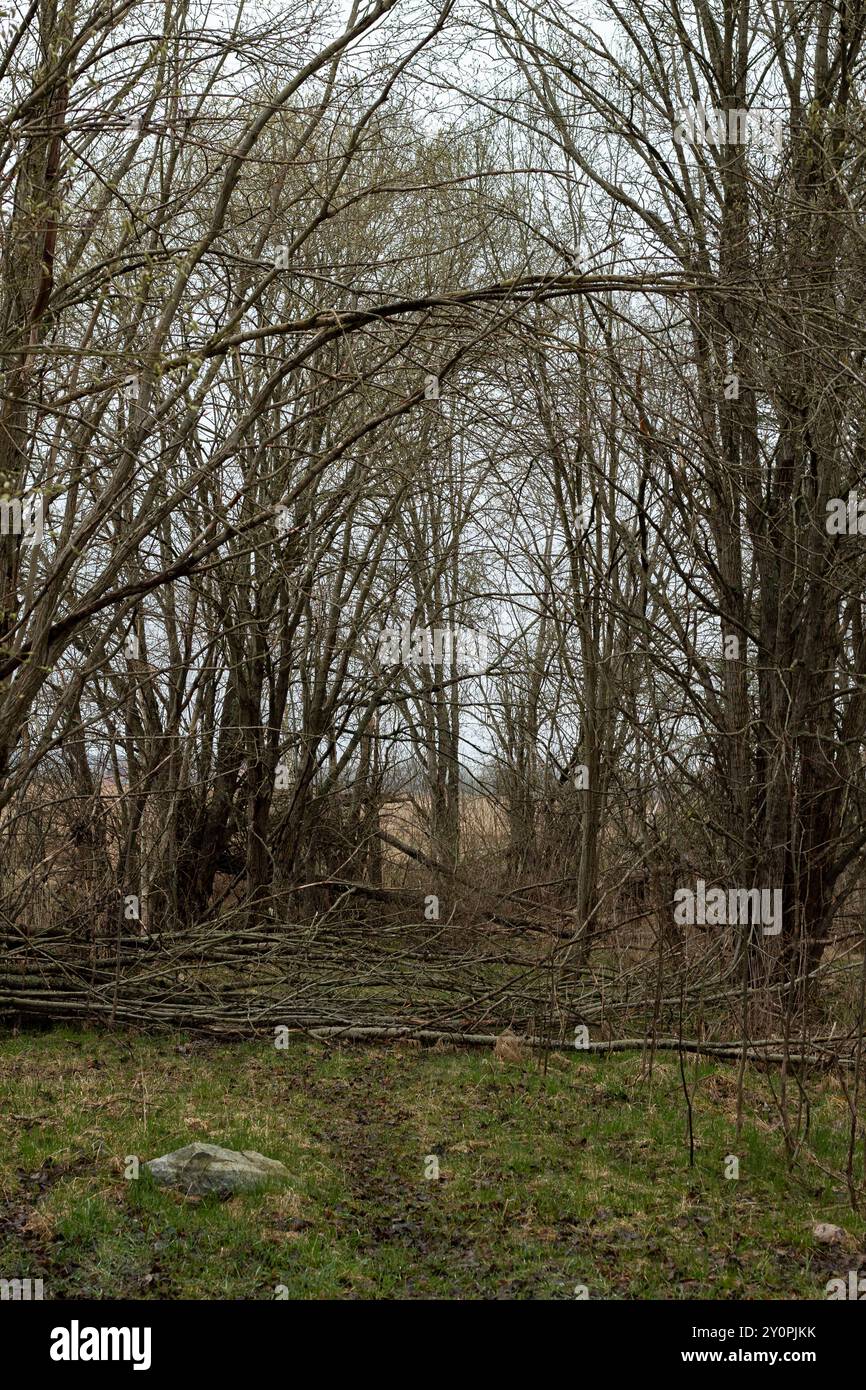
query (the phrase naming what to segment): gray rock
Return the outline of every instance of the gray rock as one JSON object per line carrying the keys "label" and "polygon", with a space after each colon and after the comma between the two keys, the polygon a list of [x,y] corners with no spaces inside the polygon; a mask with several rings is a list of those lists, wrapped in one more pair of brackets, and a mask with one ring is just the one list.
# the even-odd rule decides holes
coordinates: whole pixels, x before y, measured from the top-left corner
{"label": "gray rock", "polygon": [[830,1223],[818,1223],[813,1226],[813,1237],[821,1243],[828,1244],[836,1244],[844,1242],[846,1238],[846,1234],[844,1230],[838,1226]]}
{"label": "gray rock", "polygon": [[255,1151],[233,1151],[208,1143],[194,1142],[178,1150],[149,1161],[145,1165],[159,1185],[176,1187],[187,1195],[225,1195],[252,1190],[266,1183],[286,1180],[290,1174],[281,1162],[267,1158]]}

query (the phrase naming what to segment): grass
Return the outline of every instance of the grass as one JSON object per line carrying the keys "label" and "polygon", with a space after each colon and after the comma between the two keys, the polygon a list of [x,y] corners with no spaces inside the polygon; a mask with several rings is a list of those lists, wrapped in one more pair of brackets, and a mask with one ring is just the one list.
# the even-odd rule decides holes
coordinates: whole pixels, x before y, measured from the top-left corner
{"label": "grass", "polygon": [[[827,1280],[866,1263],[864,1222],[851,1212],[842,1180],[847,1142],[845,1097],[828,1076],[810,1077],[809,1158],[788,1166],[773,1091],[779,1074],[747,1073],[745,1131],[736,1140],[736,1071],[724,1063],[689,1064],[695,1082],[696,1166],[689,1167],[684,1105],[677,1058],[657,1058],[650,1081],[641,1056],[555,1056],[544,1077],[534,1063],[500,1066],[489,1053],[408,1047],[332,1048],[301,1040],[280,1052],[266,1041],[242,1045],[65,1031],[0,1038],[0,1277],[43,1277],[48,1298],[271,1299],[280,1285],[290,1298],[574,1298],[582,1285],[590,1298],[823,1298]],[[151,1158],[197,1138],[282,1159],[292,1175],[290,1186],[229,1199],[191,1199],[124,1176],[128,1157]],[[819,1220],[844,1226],[848,1239],[835,1248],[816,1244],[811,1227]],[[725,1157],[739,1157],[739,1180],[725,1179]],[[438,1156],[439,1181],[424,1178],[428,1155]]]}

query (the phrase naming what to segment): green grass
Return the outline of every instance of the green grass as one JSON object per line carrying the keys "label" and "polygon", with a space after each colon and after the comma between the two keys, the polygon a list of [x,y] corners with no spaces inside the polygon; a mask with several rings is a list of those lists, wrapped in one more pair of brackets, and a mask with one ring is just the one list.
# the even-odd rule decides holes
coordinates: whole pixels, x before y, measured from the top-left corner
{"label": "green grass", "polygon": [[[827,1280],[859,1266],[866,1237],[839,1178],[847,1148],[847,1108],[839,1085],[827,1076],[810,1077],[809,1156],[789,1167],[772,1089],[779,1075],[746,1074],[746,1125],[736,1140],[736,1069],[712,1062],[699,1065],[694,1099],[696,1158],[690,1169],[684,1105],[677,1059],[658,1057],[649,1081],[640,1055],[551,1057],[546,1077],[535,1064],[500,1066],[489,1053],[397,1047],[327,1049],[303,1040],[280,1052],[267,1042],[239,1045],[188,1043],[184,1038],[57,1032],[0,1038],[0,1277],[43,1277],[48,1298],[273,1298],[279,1284],[294,1298],[572,1298],[581,1284],[592,1298],[822,1298]],[[284,1162],[293,1176],[289,1188],[221,1199],[191,1199],[124,1176],[126,1156],[153,1157],[196,1139],[261,1151]],[[843,1225],[850,1239],[840,1248],[816,1245],[811,1230],[816,1220]],[[425,1180],[425,1155],[439,1155],[440,1180]],[[739,1181],[724,1179],[725,1155],[740,1157]]]}

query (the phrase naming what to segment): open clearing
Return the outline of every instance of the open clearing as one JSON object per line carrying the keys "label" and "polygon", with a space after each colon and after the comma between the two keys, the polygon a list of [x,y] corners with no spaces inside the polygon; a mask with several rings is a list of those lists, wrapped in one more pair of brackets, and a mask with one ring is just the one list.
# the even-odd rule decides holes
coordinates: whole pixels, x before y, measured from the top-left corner
{"label": "open clearing", "polygon": [[[267,1043],[238,1044],[66,1031],[0,1038],[0,1274],[44,1278],[46,1298],[272,1299],[281,1284],[291,1298],[572,1298],[581,1284],[592,1298],[824,1298],[827,1279],[866,1265],[864,1224],[850,1211],[844,1185],[810,1161],[788,1165],[774,1096],[779,1074],[747,1072],[744,1130],[736,1141],[736,1068],[710,1062],[686,1068],[694,1092],[695,1166],[690,1170],[684,1099],[677,1058],[657,1057],[650,1081],[640,1055],[551,1056],[545,1077],[535,1062],[501,1066],[490,1054],[414,1047],[328,1048],[301,1039],[282,1052]],[[192,1199],[123,1177],[127,1155],[148,1159],[198,1138],[280,1159],[292,1173],[292,1189],[231,1198]],[[847,1140],[845,1096],[833,1078],[812,1076],[809,1146],[827,1170],[844,1170]],[[816,1245],[811,1226],[832,1221],[847,1231],[846,1245]],[[725,1159],[739,1156],[740,1180],[725,1180]],[[425,1158],[438,1155],[440,1180],[425,1179]]]}

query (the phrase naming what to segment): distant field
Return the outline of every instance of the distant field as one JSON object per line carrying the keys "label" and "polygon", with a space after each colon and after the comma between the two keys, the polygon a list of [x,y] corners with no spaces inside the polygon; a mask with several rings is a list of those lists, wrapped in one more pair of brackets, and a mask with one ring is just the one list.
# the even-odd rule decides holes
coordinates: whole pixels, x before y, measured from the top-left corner
{"label": "distant field", "polygon": [[[747,1075],[747,1123],[740,1143],[735,1138],[736,1072],[725,1065],[701,1064],[695,1096],[696,1166],[690,1171],[681,1080],[675,1059],[657,1060],[650,1084],[638,1055],[551,1057],[546,1078],[535,1063],[499,1065],[489,1053],[392,1048],[330,1050],[302,1040],[281,1053],[266,1045],[229,1045],[60,1031],[0,1040],[0,1277],[43,1277],[47,1298],[271,1299],[278,1284],[302,1298],[573,1298],[579,1285],[593,1298],[824,1298],[826,1280],[866,1264],[866,1230],[847,1205],[845,1190],[811,1164],[788,1169],[767,1077]],[[294,1175],[292,1189],[230,1199],[189,1199],[122,1176],[126,1155],[150,1158],[198,1138],[279,1157]],[[846,1104],[835,1081],[814,1080],[809,1145],[828,1168],[844,1169]],[[811,1226],[832,1221],[847,1231],[847,1243],[833,1248],[816,1244]],[[734,1152],[740,1159],[739,1181],[724,1179],[724,1158]],[[425,1180],[425,1155],[438,1154],[440,1179]]]}

